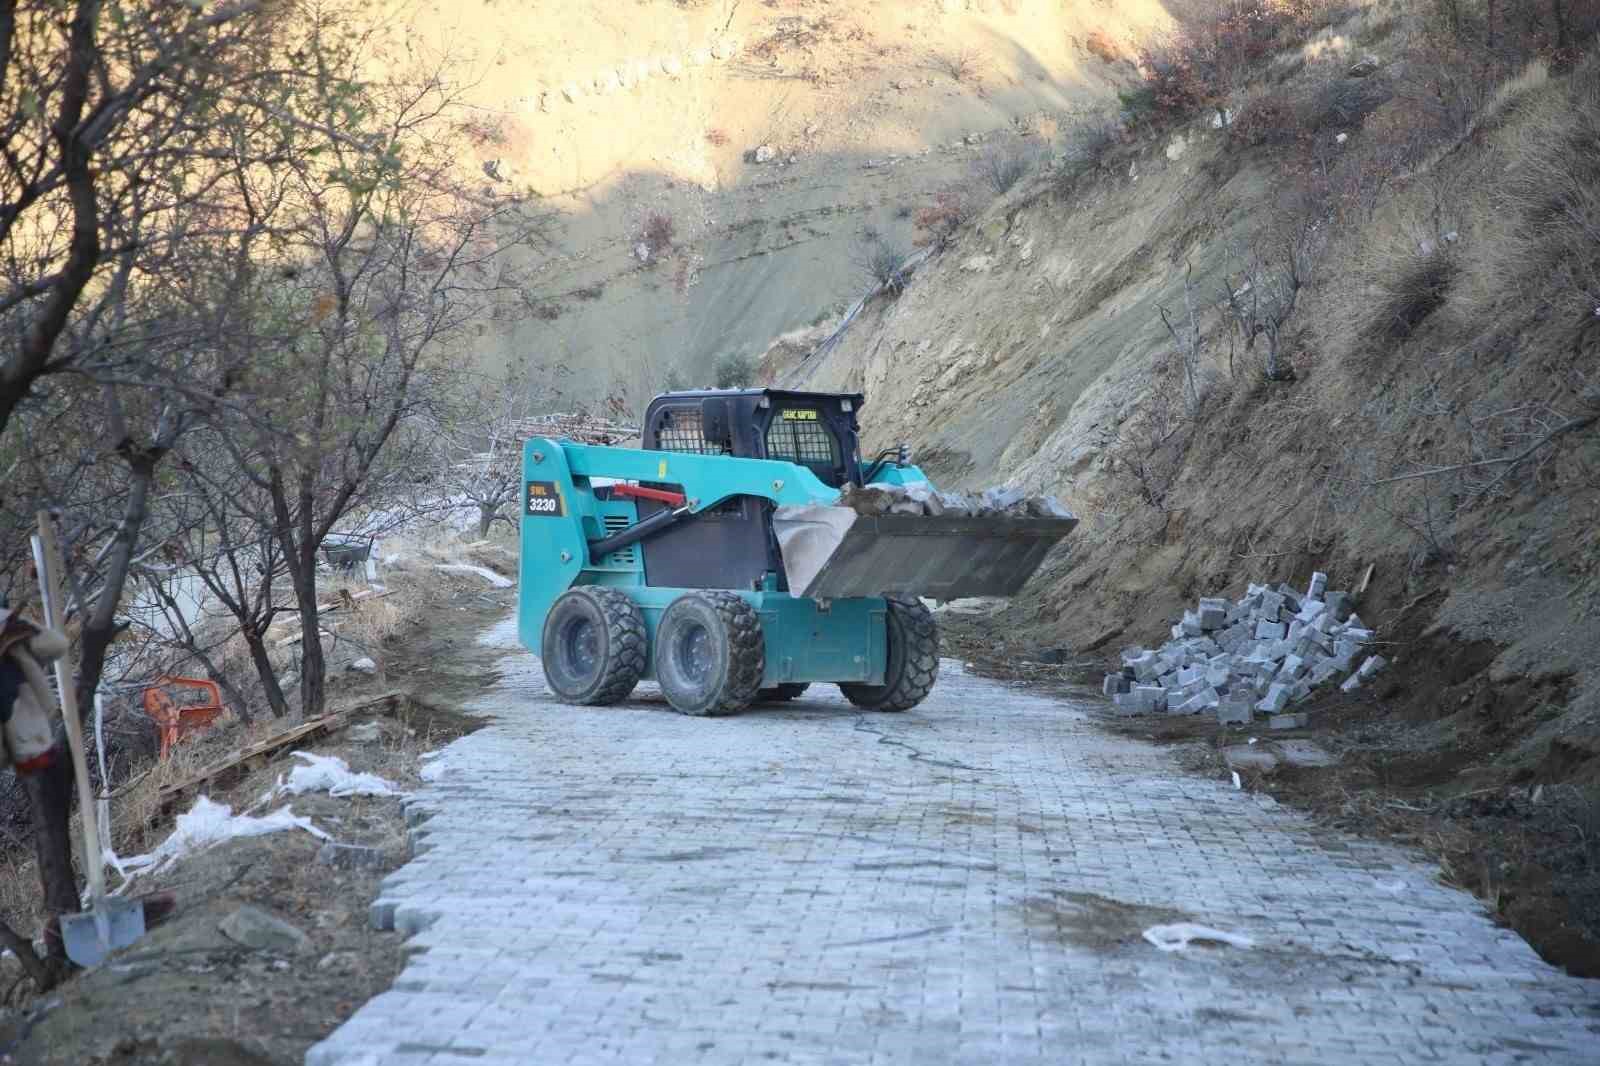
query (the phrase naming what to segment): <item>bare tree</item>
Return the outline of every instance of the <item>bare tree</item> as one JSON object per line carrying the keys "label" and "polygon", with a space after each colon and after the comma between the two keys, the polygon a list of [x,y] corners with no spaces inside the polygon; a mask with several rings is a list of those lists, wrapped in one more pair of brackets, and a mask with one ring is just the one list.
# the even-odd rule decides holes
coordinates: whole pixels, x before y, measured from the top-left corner
{"label": "bare tree", "polygon": [[[332,183],[380,185],[405,169],[394,162],[393,142],[360,111],[354,66],[318,64],[314,58],[353,53],[361,23],[332,15],[317,1],[212,5],[101,0],[26,5],[0,1],[0,332],[0,460],[7,474],[5,555],[14,557],[32,505],[58,510],[67,553],[67,622],[77,641],[79,705],[89,709],[123,626],[123,592],[130,574],[164,547],[146,526],[163,490],[161,470],[185,434],[227,418],[251,425],[276,367],[258,343],[218,343],[243,323],[262,336],[282,337],[289,306],[243,302],[268,290],[261,276],[304,250],[285,238],[306,228],[283,225],[285,183],[273,179],[297,159],[308,165],[334,145],[339,157]],[[46,908],[60,914],[79,905],[66,828],[71,773],[60,760],[52,771],[29,776],[28,788]],[[50,973],[63,969],[59,938],[50,932]]]}
{"label": "bare tree", "polygon": [[1182,318],[1175,324],[1172,314],[1164,305],[1158,306],[1159,315],[1174,343],[1185,406],[1190,418],[1198,413],[1201,401],[1200,383],[1201,365],[1206,346],[1206,340],[1200,320],[1201,309],[1197,306],[1192,264],[1186,264],[1184,283],[1184,312]]}
{"label": "bare tree", "polygon": [[[1252,246],[1236,278],[1225,277],[1220,305],[1233,330],[1233,336],[1246,354],[1253,351],[1258,341],[1265,340],[1264,377],[1271,382],[1292,379],[1293,371],[1283,363],[1284,332],[1296,309],[1301,292],[1311,279],[1319,227],[1305,220],[1288,231],[1268,235]],[[1230,373],[1233,368],[1235,350],[1230,347]]]}
{"label": "bare tree", "polygon": [[[262,332],[268,335],[251,422],[223,440],[240,471],[265,494],[300,619],[302,634],[301,710],[309,718],[324,707],[326,662],[319,638],[317,602],[318,555],[329,534],[357,506],[383,499],[387,480],[414,474],[389,448],[403,422],[420,414],[443,392],[438,364],[427,360],[466,334],[492,293],[513,288],[499,259],[504,248],[529,240],[532,230],[517,199],[477,193],[462,181],[446,133],[460,108],[459,89],[437,65],[362,87],[356,100],[329,98],[328,123],[352,107],[374,119],[373,139],[385,149],[371,154],[363,141],[335,140],[323,152],[287,160],[280,168],[293,223],[279,229],[288,268],[258,294]],[[350,85],[365,57],[348,50],[321,54],[315,67]]]}
{"label": "bare tree", "polygon": [[479,514],[478,537],[486,537],[497,522],[516,527],[513,507],[521,492],[521,438],[518,428],[531,404],[527,372],[520,366],[512,366],[504,377],[480,381],[450,418],[438,424],[434,443],[443,473],[438,484],[444,493],[475,506]]}

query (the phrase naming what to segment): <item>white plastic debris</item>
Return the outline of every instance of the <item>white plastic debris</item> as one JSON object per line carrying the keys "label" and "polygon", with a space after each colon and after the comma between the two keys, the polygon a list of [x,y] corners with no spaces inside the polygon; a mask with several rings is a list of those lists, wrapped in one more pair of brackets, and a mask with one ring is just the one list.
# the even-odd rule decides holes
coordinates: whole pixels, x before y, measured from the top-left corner
{"label": "white plastic debris", "polygon": [[230,807],[215,802],[205,796],[199,796],[190,810],[177,818],[172,833],[149,854],[125,858],[121,864],[130,876],[146,872],[159,872],[180,859],[231,839],[256,836],[293,829],[301,829],[322,840],[328,839],[328,834],[317,828],[309,818],[295,815],[290,807],[285,807],[260,817],[233,813]]}
{"label": "white plastic debris", "polygon": [[434,569],[442,571],[474,574],[483,578],[494,588],[509,588],[514,586],[513,581],[485,567],[468,564],[436,564]]}
{"label": "white plastic debris", "polygon": [[400,790],[391,782],[374,774],[353,772],[344,760],[336,756],[324,756],[302,751],[296,751],[291,754],[305,762],[293,767],[279,782],[275,790],[275,795],[326,792],[334,798],[354,795],[377,796],[400,795]]}
{"label": "white plastic debris", "polygon": [[1255,942],[1246,936],[1191,923],[1176,923],[1151,927],[1143,932],[1144,939],[1161,950],[1167,952],[1183,950],[1192,942],[1207,943],[1218,943],[1241,948],[1252,948]]}
{"label": "white plastic debris", "polygon": [[1231,775],[1233,784],[1236,790],[1242,790],[1242,780],[1240,775],[1237,771],[1233,771]]}

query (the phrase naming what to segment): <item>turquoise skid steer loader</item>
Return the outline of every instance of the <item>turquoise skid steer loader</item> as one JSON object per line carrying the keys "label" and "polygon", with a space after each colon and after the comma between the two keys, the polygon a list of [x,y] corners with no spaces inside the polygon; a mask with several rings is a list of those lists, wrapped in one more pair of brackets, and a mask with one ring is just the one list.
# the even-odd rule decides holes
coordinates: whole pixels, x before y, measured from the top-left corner
{"label": "turquoise skid steer loader", "polygon": [[655,679],[672,707],[688,715],[729,715],[759,700],[793,700],[812,683],[836,683],[851,702],[864,708],[902,712],[924,699],[937,679],[938,641],[934,619],[920,599],[1014,594],[1076,519],[859,513],[838,504],[844,485],[927,486],[924,474],[907,460],[904,448],[863,462],[857,444],[861,395],[749,389],[667,393],[654,399],[645,413],[640,449],[590,446],[538,437],[524,443],[519,600],[519,640],[541,657],[548,685],[559,698],[576,704],[610,704],[626,699],[641,679]]}

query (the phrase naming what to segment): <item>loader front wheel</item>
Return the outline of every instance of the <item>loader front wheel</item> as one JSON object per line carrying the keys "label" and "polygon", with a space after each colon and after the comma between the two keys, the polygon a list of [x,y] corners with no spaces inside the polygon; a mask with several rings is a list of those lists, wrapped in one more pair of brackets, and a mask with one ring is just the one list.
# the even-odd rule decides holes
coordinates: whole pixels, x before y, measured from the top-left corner
{"label": "loader front wheel", "polygon": [[547,615],[541,638],[541,654],[546,681],[553,692],[565,702],[587,705],[604,705],[619,702],[633,691],[645,669],[647,640],[643,618],[637,606],[620,590],[599,586],[578,586],[558,597]]}
{"label": "loader front wheel", "polygon": [[885,596],[887,604],[887,662],[884,685],[841,683],[838,688],[853,705],[873,710],[898,712],[913,708],[929,694],[937,678],[939,659],[939,644],[936,624],[929,609],[917,597]]}
{"label": "loader front wheel", "polygon": [[746,708],[756,697],[764,671],[764,641],[759,614],[745,601],[732,593],[711,591],[686,594],[669,604],[657,626],[655,653],[656,677],[669,704],[682,713],[699,716],[731,714]]}

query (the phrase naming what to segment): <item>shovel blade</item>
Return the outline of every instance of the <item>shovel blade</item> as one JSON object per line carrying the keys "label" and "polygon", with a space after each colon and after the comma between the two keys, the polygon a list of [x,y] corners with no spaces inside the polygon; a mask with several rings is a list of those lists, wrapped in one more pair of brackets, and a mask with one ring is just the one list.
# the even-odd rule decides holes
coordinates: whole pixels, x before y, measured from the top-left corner
{"label": "shovel blade", "polygon": [[774,525],[792,592],[814,598],[843,598],[896,592],[946,601],[966,597],[1015,595],[1037,569],[1050,549],[1077,525],[1076,518],[1034,518],[900,515],[866,516],[839,506],[780,508],[774,513]]}
{"label": "shovel blade", "polygon": [[111,952],[131,945],[145,934],[145,920],[143,906],[140,901],[107,898],[97,901],[90,911],[61,916],[60,923],[63,945],[70,960],[80,967],[87,968],[97,965]]}

